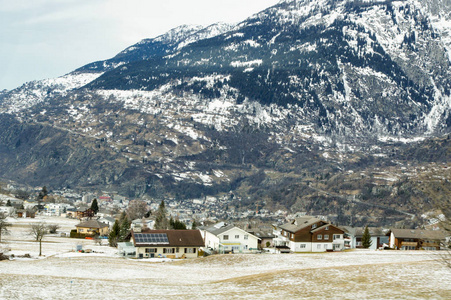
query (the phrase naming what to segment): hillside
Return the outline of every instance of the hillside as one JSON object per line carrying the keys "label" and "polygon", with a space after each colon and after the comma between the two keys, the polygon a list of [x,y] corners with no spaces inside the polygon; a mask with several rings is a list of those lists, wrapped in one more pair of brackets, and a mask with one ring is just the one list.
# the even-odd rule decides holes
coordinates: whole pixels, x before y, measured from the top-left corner
{"label": "hillside", "polygon": [[273,209],[282,208],[336,216],[340,222],[348,222],[351,216],[358,216],[359,222],[369,219],[376,223],[403,220],[430,210],[433,202],[449,195],[451,104],[451,30],[450,1],[329,1],[287,0],[250,17],[239,24],[214,24],[210,26],[180,26],[158,37],[147,39],[129,47],[111,59],[91,63],[59,78],[27,83],[13,90],[0,92],[0,177],[29,185],[57,188],[68,187],[80,190],[113,190],[130,197],[142,197],[190,199],[210,195],[220,196],[234,194],[235,207],[253,207],[257,204]]}

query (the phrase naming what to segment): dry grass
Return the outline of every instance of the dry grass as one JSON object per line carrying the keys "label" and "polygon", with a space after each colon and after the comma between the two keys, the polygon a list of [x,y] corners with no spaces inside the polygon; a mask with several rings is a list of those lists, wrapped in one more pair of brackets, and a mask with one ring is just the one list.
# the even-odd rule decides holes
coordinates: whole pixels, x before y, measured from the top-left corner
{"label": "dry grass", "polygon": [[[312,299],[336,298],[345,299],[451,299],[450,275],[449,270],[433,261],[374,264],[358,266],[322,267],[309,268],[295,267],[289,269],[264,271],[256,266],[255,270],[248,275],[241,276],[242,272],[247,273],[249,263],[269,263],[268,256],[247,256],[225,255],[203,259],[180,261],[173,263],[150,264],[142,261],[103,257],[55,258],[4,262],[3,266],[9,264],[8,272],[0,271],[0,298],[17,299],[71,299],[77,297],[83,299],[135,299],[143,297],[153,299],[192,299],[245,298],[268,299],[279,298]],[[288,254],[284,259],[290,259]],[[235,257],[236,261],[229,261]]]}
{"label": "dry grass", "polygon": [[[115,257],[113,248],[97,246],[92,242],[52,236],[48,236],[43,244],[44,259],[37,259],[38,243],[29,241],[30,237],[26,233],[29,222],[17,219],[11,236],[6,237],[7,245],[17,254],[30,253],[34,258],[0,262],[0,299],[205,299],[272,299],[276,298],[299,299],[451,299],[451,270],[438,262],[436,254],[432,252],[398,251],[355,251],[336,253],[295,254],[285,255],[266,254],[256,255],[217,255],[204,258],[166,262],[159,260],[140,260]],[[77,243],[84,243],[84,247],[105,253],[97,253],[93,256],[72,252]],[[76,221],[68,220],[61,220],[62,227],[70,228]]]}

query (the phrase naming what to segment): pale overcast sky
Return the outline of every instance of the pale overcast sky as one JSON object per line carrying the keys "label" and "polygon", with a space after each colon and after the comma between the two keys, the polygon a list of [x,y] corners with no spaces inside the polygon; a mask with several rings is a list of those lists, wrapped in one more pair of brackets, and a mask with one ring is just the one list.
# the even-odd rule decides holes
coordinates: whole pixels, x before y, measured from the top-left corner
{"label": "pale overcast sky", "polygon": [[142,39],[155,37],[177,26],[184,24],[194,24],[207,25],[217,22],[238,22],[270,6],[277,4],[280,0],[0,0],[0,89],[12,89],[21,85],[27,81],[58,77],[86,64],[95,61],[110,58],[122,50]]}

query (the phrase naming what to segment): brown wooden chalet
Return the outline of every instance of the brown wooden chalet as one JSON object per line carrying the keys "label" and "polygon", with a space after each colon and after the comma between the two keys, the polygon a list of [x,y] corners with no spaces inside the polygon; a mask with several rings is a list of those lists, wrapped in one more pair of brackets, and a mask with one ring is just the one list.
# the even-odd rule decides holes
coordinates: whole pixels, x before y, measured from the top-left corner
{"label": "brown wooden chalet", "polygon": [[156,230],[144,229],[139,232],[131,231],[131,239],[130,241],[136,249],[136,258],[166,257],[167,258],[194,258],[198,256],[199,248],[204,246],[204,242],[199,230]]}
{"label": "brown wooden chalet", "polygon": [[81,219],[84,218],[90,218],[94,217],[95,213],[94,212],[91,208],[87,208],[89,209],[77,211],[77,218]]}
{"label": "brown wooden chalet", "polygon": [[289,223],[279,226],[278,236],[274,240],[276,247],[286,246],[293,252],[321,252],[337,250],[344,250],[344,231],[336,226],[326,221],[310,216],[305,216],[300,218],[295,219]]}
{"label": "brown wooden chalet", "polygon": [[445,243],[447,237],[445,232],[439,230],[405,229],[391,229],[387,234],[389,238],[390,249],[391,248],[402,250],[440,250],[442,245]]}

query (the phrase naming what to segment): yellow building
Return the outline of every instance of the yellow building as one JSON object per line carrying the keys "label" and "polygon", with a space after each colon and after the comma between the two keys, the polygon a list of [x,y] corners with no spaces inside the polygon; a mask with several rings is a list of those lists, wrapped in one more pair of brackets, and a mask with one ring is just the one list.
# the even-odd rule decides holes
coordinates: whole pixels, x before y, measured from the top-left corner
{"label": "yellow building", "polygon": [[96,220],[89,220],[81,223],[77,225],[76,224],[77,232],[78,233],[86,235],[107,235],[108,233],[109,227],[107,224],[100,222]]}

